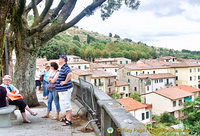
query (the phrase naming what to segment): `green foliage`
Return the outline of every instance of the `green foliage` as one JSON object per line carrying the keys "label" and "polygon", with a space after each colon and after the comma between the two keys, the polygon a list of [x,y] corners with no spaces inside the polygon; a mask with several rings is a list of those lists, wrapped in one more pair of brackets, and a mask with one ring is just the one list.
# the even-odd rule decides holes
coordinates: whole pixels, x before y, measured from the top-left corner
{"label": "green foliage", "polygon": [[[43,47],[41,49],[38,53],[38,57],[42,57],[46,55],[47,59],[55,59],[61,54],[73,54],[79,56],[84,59],[90,61],[94,60],[94,58],[102,58],[100,57],[106,58],[110,57],[114,58],[119,57],[123,57],[133,60],[131,61],[136,61],[140,59],[147,59],[151,58],[155,59],[159,57],[166,56],[172,56],[191,59],[191,58],[196,59],[200,59],[200,55],[198,51],[194,51],[182,50],[182,52],[173,50],[172,49],[158,48],[151,46],[151,47],[141,42],[136,43],[132,42],[131,41],[130,43],[131,39],[125,38],[123,41],[119,39],[113,42],[112,42],[110,38],[104,39],[100,39],[96,37],[94,37],[83,31],[82,34],[86,36],[88,36],[87,37],[86,41],[80,41],[80,39],[85,39],[81,37],[81,32],[80,34],[76,34],[73,36],[66,36],[66,35],[65,31],[57,35],[51,40]],[[121,36],[116,35],[115,36],[115,37],[119,37]],[[83,30],[78,30],[81,31]]]}
{"label": "green foliage", "polygon": [[199,135],[200,133],[200,95],[193,101],[187,101],[184,103],[185,107],[185,108],[182,109],[183,113],[184,113],[188,116],[187,117],[184,121],[184,125],[185,127],[190,129],[198,133]]}
{"label": "green foliage", "polygon": [[114,38],[116,38],[120,39],[120,36],[116,34],[115,33]]}
{"label": "green foliage", "polygon": [[120,99],[121,97],[119,93],[117,92],[119,91],[114,91],[112,94],[112,98],[115,99]]}
{"label": "green foliage", "polygon": [[78,35],[74,35],[73,38],[73,40],[76,40],[80,42],[80,39]]}
{"label": "green foliage", "polygon": [[175,125],[176,121],[176,118],[172,115],[167,112],[165,112],[161,115],[160,120],[160,122],[163,123],[174,123]]}
{"label": "green foliage", "polygon": [[92,42],[92,41],[96,41],[94,40],[96,39],[88,34],[87,37],[87,42],[88,44]]}
{"label": "green foliage", "polygon": [[109,33],[109,37],[112,37],[112,33]]}
{"label": "green foliage", "polygon": [[140,102],[141,102],[141,99],[139,93],[134,93],[132,94],[131,92],[130,97],[132,98]]}

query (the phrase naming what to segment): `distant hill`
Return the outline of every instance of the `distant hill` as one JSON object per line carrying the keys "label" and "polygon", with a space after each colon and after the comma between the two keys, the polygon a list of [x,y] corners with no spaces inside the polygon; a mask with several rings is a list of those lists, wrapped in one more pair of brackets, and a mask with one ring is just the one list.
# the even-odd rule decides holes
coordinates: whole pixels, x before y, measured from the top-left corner
{"label": "distant hill", "polygon": [[147,44],[141,42],[137,42],[137,43],[128,38],[120,39],[120,35],[109,33],[108,36],[94,32],[89,31],[79,28],[75,26],[57,35],[51,40],[39,51],[38,56],[41,57],[46,56],[48,60],[49,59],[55,59],[61,54],[70,54],[78,56],[86,60],[94,60],[94,58],[121,57],[129,58],[133,61],[138,61],[136,60],[142,59],[155,58],[163,56],[172,56],[179,57],[187,59],[200,59],[200,51],[194,51],[184,50],[180,51],[172,49],[161,48],[152,46],[148,46]]}

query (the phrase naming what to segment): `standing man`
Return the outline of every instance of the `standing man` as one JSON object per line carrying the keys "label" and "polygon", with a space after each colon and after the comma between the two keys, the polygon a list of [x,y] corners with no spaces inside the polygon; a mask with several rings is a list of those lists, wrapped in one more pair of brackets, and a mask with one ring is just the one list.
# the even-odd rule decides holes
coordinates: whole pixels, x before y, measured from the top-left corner
{"label": "standing man", "polygon": [[71,101],[71,97],[73,89],[73,85],[71,79],[72,73],[70,68],[67,63],[68,60],[67,57],[68,56],[62,55],[60,56],[59,57],[59,64],[61,67],[55,86],[56,86],[56,91],[57,91],[59,95],[59,99],[61,107],[61,109],[65,110],[66,112],[66,118],[61,121],[65,121],[64,122],[63,126],[71,125],[72,124],[71,120],[72,112]]}

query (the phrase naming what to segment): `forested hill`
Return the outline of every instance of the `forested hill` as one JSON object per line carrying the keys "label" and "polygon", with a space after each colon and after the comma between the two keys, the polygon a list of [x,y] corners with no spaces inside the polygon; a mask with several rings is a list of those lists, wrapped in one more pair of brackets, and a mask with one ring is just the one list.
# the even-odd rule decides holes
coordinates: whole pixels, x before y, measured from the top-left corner
{"label": "forested hill", "polygon": [[69,29],[68,30],[57,35],[51,40],[47,43],[45,47],[41,48],[41,49],[38,54],[38,57],[42,57],[46,56],[48,60],[49,59],[57,59],[59,54],[64,54],[80,56],[83,59],[92,61],[95,58],[104,58],[113,57],[111,58],[119,57],[123,57],[131,59],[132,61],[136,61],[143,58],[146,59],[151,58],[155,58],[163,56],[172,56],[184,58],[189,59],[200,59],[200,51],[193,51],[185,50],[179,51],[171,49],[161,48],[146,45],[146,44],[141,42],[137,42],[137,43],[128,38],[122,39],[121,40],[120,35],[109,33],[108,36],[103,35],[96,32],[92,32],[81,29],[78,28],[78,27],[74,27]]}

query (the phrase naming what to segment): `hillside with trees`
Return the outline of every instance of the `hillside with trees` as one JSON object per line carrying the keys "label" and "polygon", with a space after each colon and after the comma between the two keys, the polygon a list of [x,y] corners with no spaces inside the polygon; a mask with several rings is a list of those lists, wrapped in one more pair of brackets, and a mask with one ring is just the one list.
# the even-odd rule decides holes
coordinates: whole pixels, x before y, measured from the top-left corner
{"label": "hillside with trees", "polygon": [[75,27],[69,29],[57,35],[51,40],[43,47],[41,48],[38,54],[38,57],[42,57],[46,56],[48,60],[49,59],[57,59],[59,54],[64,54],[80,56],[83,59],[90,61],[92,61],[96,58],[107,58],[109,57],[114,58],[119,57],[123,57],[133,60],[131,61],[136,61],[140,59],[157,58],[157,57],[166,56],[172,56],[179,57],[187,59],[200,59],[200,51],[192,51],[183,49],[182,51],[175,50],[171,49],[161,48],[145,45],[147,44],[141,42],[137,42],[137,43],[128,38],[123,38],[125,39],[120,38],[120,35],[116,34],[109,33],[108,36],[103,35],[96,32],[91,32],[86,30],[80,29],[79,28],[75,26]]}

